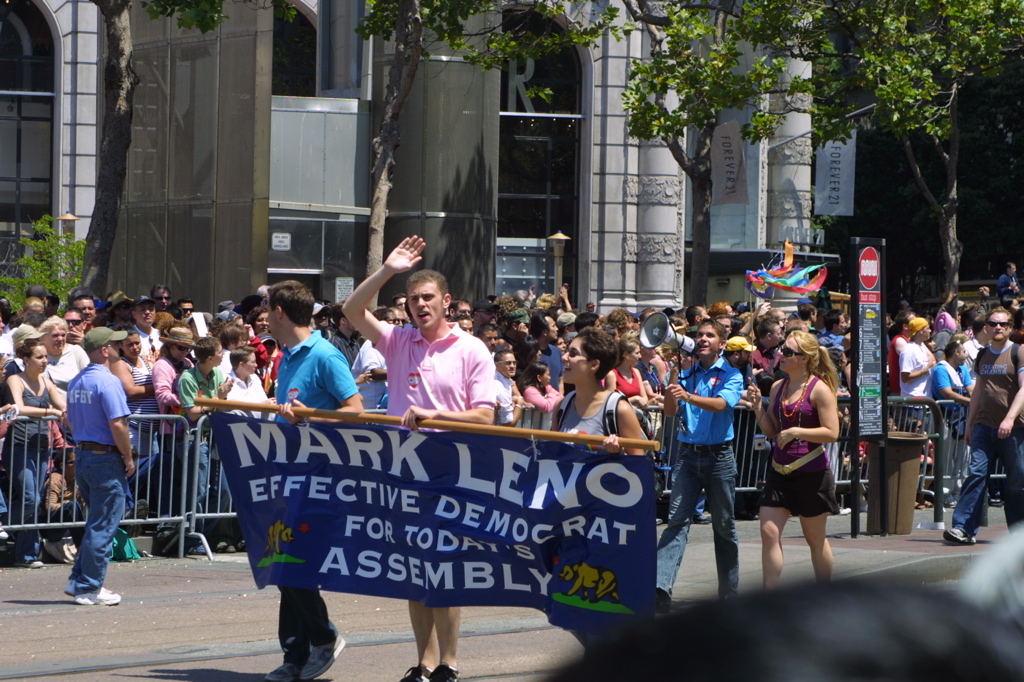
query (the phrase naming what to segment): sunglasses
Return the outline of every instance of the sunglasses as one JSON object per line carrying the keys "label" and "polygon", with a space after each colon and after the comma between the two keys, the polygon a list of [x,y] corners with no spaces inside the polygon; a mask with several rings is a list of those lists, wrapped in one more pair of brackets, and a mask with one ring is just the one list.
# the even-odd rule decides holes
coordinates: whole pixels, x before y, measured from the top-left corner
{"label": "sunglasses", "polygon": [[575,348],[570,348],[567,352],[568,357],[581,357],[588,360],[580,351]]}
{"label": "sunglasses", "polygon": [[77,320],[66,319],[65,322],[70,326],[76,326],[81,324],[84,322],[81,319]]}
{"label": "sunglasses", "polygon": [[156,299],[154,300],[171,300],[171,296],[156,296],[152,298]]}
{"label": "sunglasses", "polygon": [[799,356],[803,356],[806,354],[804,352],[795,350],[788,346],[783,346],[780,351],[783,356],[789,358],[787,357]]}
{"label": "sunglasses", "polygon": [[174,344],[170,346],[172,347],[170,348],[180,351],[186,352],[192,349],[188,346],[186,346]]}
{"label": "sunglasses", "polygon": [[510,365],[516,365],[518,361],[512,360],[508,360],[510,361],[500,361],[495,364]]}
{"label": "sunglasses", "polygon": [[1009,321],[992,321],[990,320],[986,322],[987,325],[993,327],[1001,327],[1010,328],[1013,324]]}

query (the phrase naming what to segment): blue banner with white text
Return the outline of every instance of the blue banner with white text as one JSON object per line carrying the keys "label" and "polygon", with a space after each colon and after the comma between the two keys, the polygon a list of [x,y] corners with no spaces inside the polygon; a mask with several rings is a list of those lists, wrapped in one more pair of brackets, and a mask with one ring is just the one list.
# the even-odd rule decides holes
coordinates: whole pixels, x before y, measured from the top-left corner
{"label": "blue banner with white text", "polygon": [[552,625],[598,633],[625,623],[629,618],[653,612],[655,587],[655,519],[652,465],[643,457],[601,454],[563,443],[447,432],[424,433],[373,425],[288,425],[215,412],[211,417],[215,441],[241,524],[255,581],[260,588],[274,584],[420,601],[428,606],[527,606],[545,611]]}

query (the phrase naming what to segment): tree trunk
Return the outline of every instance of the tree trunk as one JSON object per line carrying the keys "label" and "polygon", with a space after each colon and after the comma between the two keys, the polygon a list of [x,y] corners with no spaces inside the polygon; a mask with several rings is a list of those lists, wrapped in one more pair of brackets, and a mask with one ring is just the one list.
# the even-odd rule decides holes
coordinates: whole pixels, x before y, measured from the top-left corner
{"label": "tree trunk", "polygon": [[910,141],[905,135],[901,141],[915,181],[938,220],[940,242],[943,256],[945,289],[943,306],[956,318],[959,281],[959,269],[964,247],[957,236],[958,192],[957,175],[960,137],[958,113],[958,86],[953,86],[949,104],[950,128],[949,151],[944,148],[940,139],[932,135],[933,146],[945,169],[945,185],[941,203],[930,189],[922,174]]}
{"label": "tree trunk", "polygon": [[[372,143],[374,155],[371,183],[371,210],[368,231],[367,275],[371,274],[380,268],[383,262],[384,230],[395,152],[401,141],[398,119],[413,85],[423,50],[420,0],[401,0],[395,28],[395,51],[389,70],[380,131]],[[377,306],[375,293],[371,307]]]}
{"label": "tree trunk", "polygon": [[82,283],[100,297],[106,293],[109,267],[126,177],[127,159],[132,133],[133,97],[138,78],[132,66],[132,43],[130,18],[131,0],[93,0],[104,17],[107,53],[103,74],[104,86],[103,121],[99,151],[95,201],[83,264]]}
{"label": "tree trunk", "polygon": [[711,241],[711,212],[713,184],[711,162],[711,146],[715,125],[711,123],[700,130],[691,164],[683,167],[691,181],[692,189],[692,244],[689,277],[689,291],[684,292],[683,301],[689,305],[709,305],[707,300]]}

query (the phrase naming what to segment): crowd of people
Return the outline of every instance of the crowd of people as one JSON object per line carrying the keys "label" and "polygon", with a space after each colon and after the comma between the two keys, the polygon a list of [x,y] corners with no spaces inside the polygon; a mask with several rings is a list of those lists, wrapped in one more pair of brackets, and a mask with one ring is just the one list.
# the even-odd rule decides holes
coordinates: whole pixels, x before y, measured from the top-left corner
{"label": "crowd of people", "polygon": [[[33,286],[17,312],[0,298],[0,351],[6,358],[0,411],[6,413],[2,461],[7,480],[0,490],[0,522],[16,525],[81,515],[83,505],[103,512],[89,514],[84,533],[20,530],[14,539],[15,566],[39,568],[45,550],[55,561],[76,562],[66,592],[80,604],[116,604],[121,598],[103,587],[106,549],[126,509],[159,516],[140,495],[161,456],[180,456],[181,433],[201,420],[200,396],[275,406],[279,418],[296,424],[295,406],[357,411],[377,409],[400,417],[410,430],[426,419],[518,426],[528,411],[545,416],[547,429],[602,436],[605,453],[643,454],[619,443],[619,438],[644,438],[644,410],[659,408],[679,453],[671,471],[668,521],[658,544],[657,606],[667,612],[692,523],[712,523],[721,598],[737,595],[735,407],[749,407],[772,448],[755,517],[761,519],[763,586],[776,588],[782,571],[781,535],[790,516],[798,517],[819,583],[830,581],[833,561],[825,532],[826,517],[839,511],[828,445],[838,439],[842,417],[835,397],[850,394],[850,321],[844,311],[803,299],[787,310],[769,303],[722,302],[675,311],[575,308],[567,284],[551,295],[526,290],[472,301],[453,297],[440,272],[415,270],[389,305],[371,306],[390,278],[416,269],[427,244],[409,237],[344,302],[317,301],[298,281],[265,286],[240,301],[223,301],[215,312],[199,313],[189,297],[175,298],[163,283],[134,298],[115,291],[102,298],[80,287],[65,298]],[[1017,390],[1024,367],[1024,316],[1015,297],[1015,266],[1009,265],[1001,305],[962,305],[958,315],[917,316],[905,301],[892,318],[887,357],[892,394],[948,400],[946,429],[972,449],[960,466],[953,526],[943,537],[956,544],[974,543],[993,461],[1000,459],[1008,472],[1003,495],[1011,525],[1024,517],[1024,391]],[[311,679],[328,668],[344,645],[317,591],[282,587],[280,631],[284,662],[267,680]],[[402,682],[457,680],[458,608],[428,608],[412,602],[410,613],[419,658]],[[673,329],[694,339],[692,354],[668,345],[651,348],[641,343],[641,326],[654,313],[665,313]],[[200,438],[198,476],[187,481],[191,499],[210,500],[210,444]],[[244,541],[238,534],[216,543],[217,551],[235,551]],[[145,415],[173,415],[185,418],[153,421]]]}

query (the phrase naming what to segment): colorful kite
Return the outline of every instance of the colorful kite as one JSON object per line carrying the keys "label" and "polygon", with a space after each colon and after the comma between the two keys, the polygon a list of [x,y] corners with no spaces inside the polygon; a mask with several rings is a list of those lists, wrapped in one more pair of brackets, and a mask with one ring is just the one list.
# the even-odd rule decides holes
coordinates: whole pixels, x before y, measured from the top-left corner
{"label": "colorful kite", "polygon": [[784,252],[780,255],[782,262],[778,264],[778,257],[766,268],[759,270],[746,272],[747,288],[753,294],[764,299],[772,299],[774,295],[773,289],[803,294],[815,291],[824,285],[827,275],[827,269],[824,264],[820,264],[802,268],[796,268],[793,263],[793,244],[787,240],[784,244]]}

